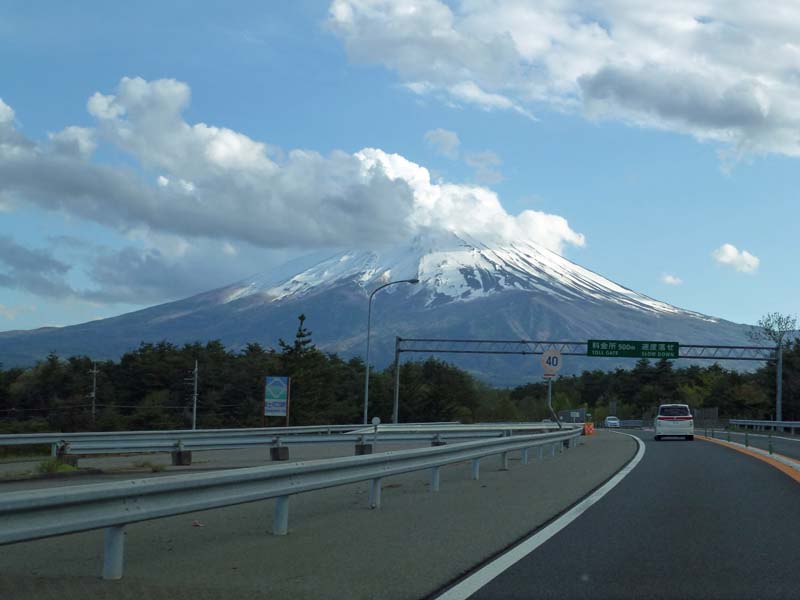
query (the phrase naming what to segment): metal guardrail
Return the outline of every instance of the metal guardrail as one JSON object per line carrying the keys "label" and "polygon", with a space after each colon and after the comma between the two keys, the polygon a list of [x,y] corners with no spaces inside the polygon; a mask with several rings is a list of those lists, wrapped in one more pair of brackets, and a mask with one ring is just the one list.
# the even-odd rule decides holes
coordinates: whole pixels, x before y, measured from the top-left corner
{"label": "metal guardrail", "polygon": [[[237,449],[258,446],[286,446],[300,444],[343,443],[365,443],[368,439],[375,439],[375,428],[361,425],[332,425],[279,428],[105,432],[26,434],[0,435],[0,445],[49,444],[53,447],[52,455],[83,455]],[[377,439],[382,442],[447,441],[499,437],[532,430],[537,431],[549,428],[547,424],[525,423],[494,425],[464,425],[449,423],[384,425],[378,428]]]}
{"label": "metal guardrail", "polygon": [[[0,446],[11,445],[47,445],[61,442],[82,441],[97,441],[113,439],[149,439],[178,438],[182,439],[199,438],[210,436],[239,436],[262,435],[329,434],[351,431],[364,428],[364,424],[343,424],[339,425],[322,425],[283,427],[257,428],[203,429],[120,431],[92,432],[55,432],[20,434],[0,434]],[[451,425],[458,424],[451,422],[410,424],[429,427]]]}
{"label": "metal guardrail", "polygon": [[290,495],[370,480],[369,504],[373,509],[381,505],[381,483],[383,478],[410,472],[431,469],[431,492],[439,491],[441,466],[472,460],[472,480],[478,480],[481,459],[500,454],[502,469],[508,469],[509,452],[520,451],[522,464],[527,464],[529,448],[538,448],[540,460],[547,445],[553,455],[566,444],[573,447],[582,430],[570,429],[557,432],[525,436],[513,436],[441,446],[359,456],[319,460],[276,466],[235,469],[211,473],[201,473],[7,493],[0,495],[0,545],[15,543],[104,528],[103,579],[118,579],[122,577],[124,556],[124,527],[128,524],[205,510],[276,498],[273,526],[273,534],[284,535],[288,532],[289,503]]}
{"label": "metal guardrail", "polygon": [[781,421],[759,420],[748,420],[730,419],[728,424],[732,425],[749,428],[756,430],[763,430],[770,429],[772,430],[779,429],[783,430],[788,428],[793,434],[795,429],[800,429],[800,421]]}

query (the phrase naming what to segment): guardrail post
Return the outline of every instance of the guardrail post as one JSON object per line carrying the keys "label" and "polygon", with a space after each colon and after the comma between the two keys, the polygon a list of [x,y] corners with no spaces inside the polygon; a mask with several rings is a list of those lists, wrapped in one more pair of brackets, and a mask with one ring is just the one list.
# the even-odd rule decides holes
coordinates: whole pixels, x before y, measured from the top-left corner
{"label": "guardrail post", "polygon": [[69,454],[70,447],[68,442],[62,442],[57,446],[56,457],[57,461],[63,464],[66,464],[77,468],[78,464],[78,456]]}
{"label": "guardrail post", "polygon": [[431,479],[430,490],[433,492],[438,492],[440,488],[440,467],[438,466],[432,468],[431,475]]}
{"label": "guardrail post", "polygon": [[551,457],[555,457],[556,453],[556,444],[553,444],[550,446],[551,450]]}
{"label": "guardrail post", "polygon": [[473,459],[471,466],[471,479],[476,481],[479,480],[480,466],[480,459]]}
{"label": "guardrail post", "polygon": [[381,500],[381,478],[376,478],[371,480],[369,499],[370,508],[376,509],[380,508]]}
{"label": "guardrail post", "polygon": [[58,445],[57,443],[53,443],[52,445],[51,443],[51,457],[55,458],[56,456],[57,458],[58,450]]}
{"label": "guardrail post", "polygon": [[276,500],[273,523],[273,535],[286,535],[288,531],[289,505],[290,496],[278,496]]}
{"label": "guardrail post", "polygon": [[773,453],[772,436],[772,432],[770,429],[768,436],[768,450],[770,455],[774,454]]}
{"label": "guardrail post", "polygon": [[273,440],[273,444],[270,448],[270,456],[271,460],[276,461],[280,461],[289,460],[289,447],[280,445],[280,438],[276,436]]}
{"label": "guardrail post", "polygon": [[122,578],[124,565],[124,545],[125,537],[124,526],[112,526],[104,529],[104,535],[103,572],[101,577],[105,580],[117,580]]}
{"label": "guardrail post", "polygon": [[502,452],[501,455],[501,470],[505,471],[509,470],[509,459],[508,452]]}
{"label": "guardrail post", "polygon": [[749,433],[746,429],[745,434],[745,447],[749,447]]}
{"label": "guardrail post", "polygon": [[537,449],[537,461],[541,462],[543,459],[543,453],[544,451],[543,446],[539,445]]}
{"label": "guardrail post", "polygon": [[526,465],[529,463],[529,449],[524,447],[521,451],[521,464]]}
{"label": "guardrail post", "polygon": [[355,455],[367,455],[373,453],[373,445],[366,442],[365,437],[361,436],[358,443],[355,444]]}
{"label": "guardrail post", "polygon": [[184,450],[182,440],[178,440],[175,450],[171,453],[172,465],[175,466],[189,466],[192,462],[192,452]]}

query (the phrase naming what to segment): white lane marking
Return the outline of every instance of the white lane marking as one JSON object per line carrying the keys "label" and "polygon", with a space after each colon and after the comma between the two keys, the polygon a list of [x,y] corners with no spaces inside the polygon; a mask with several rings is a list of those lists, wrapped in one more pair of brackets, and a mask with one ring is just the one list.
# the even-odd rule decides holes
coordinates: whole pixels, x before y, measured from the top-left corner
{"label": "white lane marking", "polygon": [[560,517],[516,546],[492,561],[436,598],[436,600],[464,600],[482,588],[495,578],[531,553],[578,518],[589,508],[603,497],[636,467],[645,454],[645,442],[636,436],[621,432],[612,432],[622,435],[626,435],[635,439],[638,445],[638,450],[633,459],[608,481]]}

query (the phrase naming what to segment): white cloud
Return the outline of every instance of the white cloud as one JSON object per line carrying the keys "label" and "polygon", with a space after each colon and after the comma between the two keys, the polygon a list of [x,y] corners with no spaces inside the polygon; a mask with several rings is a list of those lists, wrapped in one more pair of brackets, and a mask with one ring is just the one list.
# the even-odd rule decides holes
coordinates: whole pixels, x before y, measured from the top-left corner
{"label": "white cloud", "polygon": [[530,240],[562,254],[566,245],[584,246],[585,236],[572,230],[566,219],[560,216],[532,210],[525,210],[515,216],[508,213],[502,206],[497,195],[486,187],[454,184],[435,184],[431,182],[429,171],[397,154],[387,154],[381,150],[368,148],[356,153],[365,169],[380,168],[391,180],[404,180],[413,190],[415,202],[410,221],[414,230],[431,229],[445,230],[470,235],[488,243],[519,240]]}
{"label": "white cloud", "polygon": [[94,151],[97,145],[94,136],[94,131],[90,129],[76,126],[70,126],[54,134],[48,134],[54,148],[57,152],[61,153],[74,155],[81,158],[88,158]]}
{"label": "white cloud", "polygon": [[501,165],[502,161],[498,155],[491,151],[484,151],[482,152],[472,153],[465,155],[465,162],[471,167],[475,169],[475,178],[477,182],[488,184],[498,183],[504,179],[502,174],[494,168]]}
{"label": "white cloud", "polygon": [[[96,132],[66,128],[71,137],[110,143],[129,155],[149,177],[144,178],[126,168],[113,167],[86,160],[83,152],[68,154],[32,142],[12,128],[5,131],[10,142],[0,146],[0,195],[7,193],[48,209],[57,210],[117,228],[134,236],[143,230],[187,240],[202,238],[242,243],[264,248],[300,248],[383,244],[406,239],[420,228],[433,227],[509,240],[523,238],[561,252],[566,244],[583,245],[583,236],[573,231],[562,217],[529,210],[515,216],[507,214],[495,193],[484,187],[451,183],[432,184],[428,170],[398,155],[368,148],[354,154],[336,151],[327,156],[308,150],[291,150],[281,159],[282,151],[235,131],[202,123],[188,124],[181,115],[191,96],[188,85],[174,80],[145,81],[139,78],[123,78],[115,94],[94,93],[87,106],[98,122]],[[146,265],[152,256],[135,264]]]}
{"label": "white cloud", "polygon": [[753,273],[759,266],[760,262],[759,258],[744,250],[740,250],[732,244],[726,243],[719,247],[712,253],[712,257],[720,264],[731,266],[738,271],[746,273]]}
{"label": "white cloud", "polygon": [[661,281],[666,284],[675,286],[683,284],[683,280],[675,275],[664,273],[661,278]]}
{"label": "white cloud", "polygon": [[13,109],[0,98],[0,124],[5,124],[12,123],[14,119],[15,113]]}
{"label": "white cloud", "polygon": [[459,151],[460,140],[456,132],[440,128],[426,131],[424,138],[427,143],[434,147],[437,153],[451,159],[457,159]]}
{"label": "white cloud", "polygon": [[557,0],[536,3],[523,0],[472,0],[455,3],[438,0],[332,0],[328,26],[341,38],[352,61],[381,65],[395,71],[406,87],[416,93],[443,97],[446,102],[475,104],[484,108],[525,112],[542,107],[581,112],[590,118],[610,118],[637,125],[680,132],[728,144],[738,153],[780,153],[800,157],[800,77],[796,76],[800,55],[800,4],[792,0],[776,0],[766,9],[757,3],[743,1],[691,0],[669,3],[649,3],[620,0],[595,1]]}

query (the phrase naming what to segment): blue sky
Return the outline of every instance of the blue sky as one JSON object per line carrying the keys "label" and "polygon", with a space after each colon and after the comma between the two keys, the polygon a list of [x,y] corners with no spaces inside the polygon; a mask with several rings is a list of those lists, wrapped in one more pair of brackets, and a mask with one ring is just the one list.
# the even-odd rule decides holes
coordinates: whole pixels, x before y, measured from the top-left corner
{"label": "blue sky", "polygon": [[[703,2],[703,10],[628,8],[621,1],[598,5],[575,21],[575,3],[506,3],[504,10],[459,2],[338,0],[333,2],[101,3],[91,4],[7,2],[0,8],[0,315],[0,330],[71,324],[117,314],[218,287],[312,250],[378,239],[411,201],[376,175],[365,184],[352,154],[371,147],[428,169],[433,181],[455,184],[463,195],[475,184],[495,192],[515,233],[528,222],[515,217],[526,210],[548,231],[545,242],[569,258],[628,287],[682,307],[740,322],[754,323],[766,311],[797,313],[800,204],[797,200],[800,122],[794,117],[797,65],[791,19],[752,14],[745,4],[729,11]],[[312,195],[322,204],[343,189],[356,189],[358,202],[336,201],[326,224]],[[179,146],[167,132],[185,124],[187,133]],[[435,142],[456,135],[458,144],[448,148]],[[555,214],[567,220],[568,232],[550,218]],[[474,227],[467,215],[453,227]],[[437,224],[454,218],[436,213]],[[746,61],[737,53],[751,45]]]}

